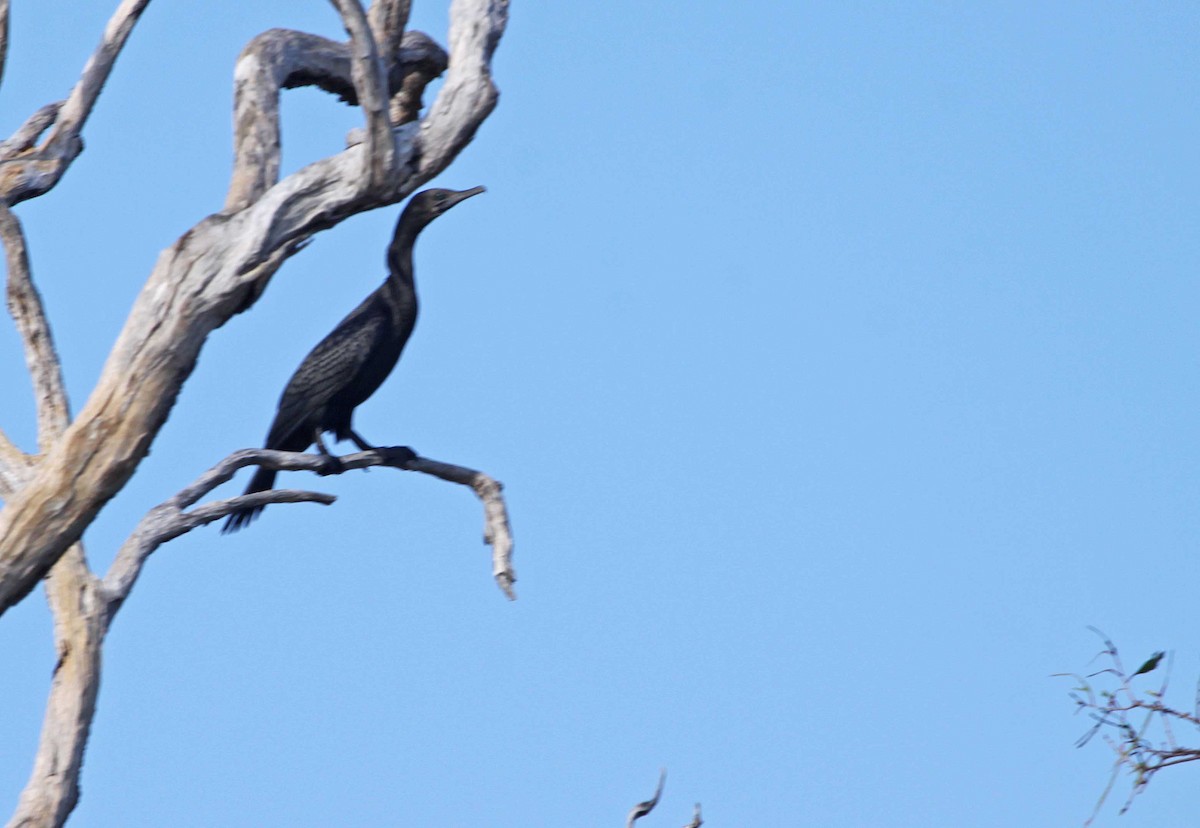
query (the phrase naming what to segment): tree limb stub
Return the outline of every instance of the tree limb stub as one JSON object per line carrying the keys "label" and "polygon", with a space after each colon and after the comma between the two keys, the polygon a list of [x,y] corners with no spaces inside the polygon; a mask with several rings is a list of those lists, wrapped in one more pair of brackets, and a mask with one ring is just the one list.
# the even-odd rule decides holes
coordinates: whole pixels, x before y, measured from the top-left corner
{"label": "tree limb stub", "polygon": [[[104,504],[126,484],[166,418],[209,333],[245,306],[248,294],[309,236],[356,213],[395,203],[443,170],[470,140],[497,100],[488,62],[507,20],[507,3],[502,0],[454,0],[451,18],[451,63],[448,80],[425,123],[433,122],[421,135],[421,169],[402,173],[365,193],[361,179],[366,150],[360,145],[308,166],[271,187],[250,206],[233,216],[218,214],[203,220],[161,255],[138,299],[91,395],[71,427],[38,465],[34,475],[0,513],[0,615],[26,594],[78,537]],[[397,170],[404,170],[415,152],[412,143],[398,145]]]}

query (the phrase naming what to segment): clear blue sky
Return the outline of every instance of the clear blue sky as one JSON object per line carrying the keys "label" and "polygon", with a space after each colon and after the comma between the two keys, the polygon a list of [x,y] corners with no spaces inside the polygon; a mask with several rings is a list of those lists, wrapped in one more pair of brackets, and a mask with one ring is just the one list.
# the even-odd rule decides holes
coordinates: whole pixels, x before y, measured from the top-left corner
{"label": "clear blue sky", "polygon": [[[251,530],[226,538],[210,526],[156,554],[109,636],[100,705],[74,826],[617,825],[668,766],[667,793],[646,827],[683,825],[698,799],[715,826],[1062,826],[1082,823],[1106,781],[1107,750],[1071,746],[1083,729],[1053,672],[1084,669],[1099,645],[1084,625],[1102,626],[1133,660],[1170,648],[1182,705],[1200,668],[1198,410],[1200,14],[1191,3],[552,3],[513,0],[511,25],[495,59],[502,104],[440,185],[489,189],[430,227],[416,251],[423,316],[399,369],[357,417],[366,437],[489,471],[507,484],[518,546],[519,602],[509,605],[491,583],[476,501],[456,486],[387,471],[287,482],[339,494],[336,506],[273,506]],[[186,3],[152,3],[85,132],[87,150],[55,192],[19,208],[78,407],[159,250],[221,204],[228,175],[231,69],[242,44],[271,25],[341,36],[335,13],[324,2]],[[346,221],[287,264],[255,308],[214,333],[147,463],[86,536],[91,559],[102,567],[142,513],[232,450],[260,444],[282,386],[302,355],[380,280],[395,208]],[[15,2],[10,60],[0,92],[0,134],[72,85],[113,3]],[[0,813],[7,814],[27,776],[54,658],[44,601],[37,595],[0,619]],[[309,90],[286,97],[286,169],[337,151],[359,114]],[[1096,825],[1175,827],[1195,821],[1199,767],[1163,774],[1125,818],[1108,806]],[[32,413],[16,335],[0,327],[0,423],[32,446]],[[419,0],[415,24],[443,39],[444,6]]]}

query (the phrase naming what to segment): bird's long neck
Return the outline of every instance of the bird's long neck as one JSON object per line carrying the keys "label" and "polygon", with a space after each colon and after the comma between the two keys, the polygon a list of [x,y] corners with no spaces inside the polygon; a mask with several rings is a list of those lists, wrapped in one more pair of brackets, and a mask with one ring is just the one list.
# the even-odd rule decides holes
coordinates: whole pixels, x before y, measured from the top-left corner
{"label": "bird's long neck", "polygon": [[389,275],[382,289],[383,294],[394,307],[404,308],[415,305],[416,301],[413,261],[413,250],[420,228],[414,228],[402,218],[398,225],[392,242],[388,249],[387,260]]}

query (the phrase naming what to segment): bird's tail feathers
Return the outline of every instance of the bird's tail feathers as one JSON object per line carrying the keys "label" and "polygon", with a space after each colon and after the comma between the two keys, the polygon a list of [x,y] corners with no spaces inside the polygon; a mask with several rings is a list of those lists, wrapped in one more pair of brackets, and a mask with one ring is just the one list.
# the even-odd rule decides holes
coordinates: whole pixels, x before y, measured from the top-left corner
{"label": "bird's tail feathers", "polygon": [[[234,532],[250,524],[265,507],[260,505],[237,510],[231,513],[221,530],[222,534]],[[244,494],[251,494],[272,489],[277,471],[259,467],[258,468]]]}

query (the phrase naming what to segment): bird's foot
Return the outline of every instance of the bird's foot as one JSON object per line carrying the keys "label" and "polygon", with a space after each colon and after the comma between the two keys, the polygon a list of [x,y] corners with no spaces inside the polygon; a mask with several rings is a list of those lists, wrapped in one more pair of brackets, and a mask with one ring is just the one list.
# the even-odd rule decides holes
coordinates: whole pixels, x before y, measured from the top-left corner
{"label": "bird's foot", "polygon": [[339,458],[328,453],[321,453],[321,466],[315,470],[318,475],[323,476],[327,476],[339,474],[345,471],[345,466]]}
{"label": "bird's foot", "polygon": [[393,458],[399,466],[405,467],[412,462],[418,459],[419,455],[412,449],[406,446],[400,446],[391,448],[390,452]]}

